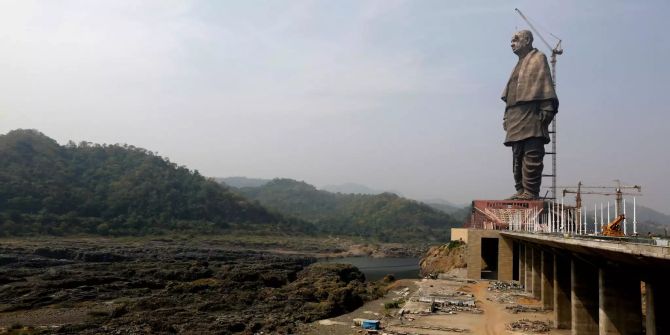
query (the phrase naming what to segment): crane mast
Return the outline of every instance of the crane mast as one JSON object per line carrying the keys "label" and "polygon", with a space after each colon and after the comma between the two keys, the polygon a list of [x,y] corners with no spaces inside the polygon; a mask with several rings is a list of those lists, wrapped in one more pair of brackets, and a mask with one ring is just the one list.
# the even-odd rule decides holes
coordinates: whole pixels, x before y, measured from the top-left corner
{"label": "crane mast", "polygon": [[[562,40],[554,35],[550,33],[551,36],[558,40],[556,46],[552,48],[548,42],[544,38],[537,30],[527,17],[516,7],[515,10],[529,26],[536,35],[538,36],[551,52],[551,58],[550,65],[551,63],[552,83],[555,90],[556,86],[556,71],[557,55],[561,55],[563,52],[561,45]],[[546,154],[552,155],[552,170],[551,174],[543,174],[543,177],[552,177],[552,184],[551,188],[552,192],[552,198],[555,202],[557,198],[557,188],[556,184],[557,176],[557,120],[555,115],[551,124],[551,131],[550,129],[552,147],[551,152],[546,152]]]}

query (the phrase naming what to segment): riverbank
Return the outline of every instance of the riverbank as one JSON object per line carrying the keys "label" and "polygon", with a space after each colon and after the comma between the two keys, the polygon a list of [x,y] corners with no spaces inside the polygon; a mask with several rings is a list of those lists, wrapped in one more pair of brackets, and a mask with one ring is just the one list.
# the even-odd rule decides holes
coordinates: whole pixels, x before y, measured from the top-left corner
{"label": "riverbank", "polygon": [[119,244],[140,245],[149,242],[159,242],[168,243],[174,246],[185,245],[196,245],[203,248],[223,248],[230,250],[267,252],[281,254],[320,258],[360,257],[365,256],[377,258],[394,257],[420,257],[429,249],[430,245],[418,244],[382,243],[347,237],[327,236],[322,237],[314,236],[272,235],[237,232],[233,234],[217,235],[172,234],[164,235],[135,237],[131,236],[117,237],[83,236],[67,236],[63,237],[51,236],[18,237],[14,238],[0,238],[0,245],[19,245],[23,243],[48,245],[52,243],[63,244],[71,243],[75,245],[81,243],[94,243],[102,246]]}
{"label": "riverbank", "polygon": [[[271,252],[272,248],[251,251],[248,244],[233,246],[216,238],[98,238],[50,238],[0,239],[0,333],[18,334],[55,333],[99,334],[104,333],[146,333],[161,334],[184,333],[292,333],[300,324],[353,311],[365,302],[383,295],[385,284],[365,281],[363,273],[351,265],[317,263],[314,254],[301,250],[290,252]],[[317,241],[294,241],[306,246]],[[330,247],[322,245],[320,252]]]}

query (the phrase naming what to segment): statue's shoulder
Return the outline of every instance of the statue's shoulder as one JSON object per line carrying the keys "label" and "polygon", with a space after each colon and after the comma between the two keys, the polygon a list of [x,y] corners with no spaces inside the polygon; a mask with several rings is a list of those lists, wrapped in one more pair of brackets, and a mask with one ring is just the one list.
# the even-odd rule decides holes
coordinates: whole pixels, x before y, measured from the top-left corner
{"label": "statue's shoulder", "polygon": [[531,49],[531,57],[536,58],[534,57],[538,57],[546,60],[546,55],[542,52],[536,48],[535,47],[532,51]]}

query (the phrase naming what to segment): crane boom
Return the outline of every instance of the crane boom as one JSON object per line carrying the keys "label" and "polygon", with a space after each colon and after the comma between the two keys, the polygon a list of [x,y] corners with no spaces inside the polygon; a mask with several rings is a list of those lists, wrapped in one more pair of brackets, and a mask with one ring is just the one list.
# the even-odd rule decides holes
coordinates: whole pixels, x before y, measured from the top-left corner
{"label": "crane boom", "polygon": [[547,47],[548,49],[553,50],[553,49],[550,45],[537,30],[532,24],[526,16],[517,8],[515,8],[515,9],[524,20],[528,24],[535,34],[539,36],[540,38],[544,43]]}

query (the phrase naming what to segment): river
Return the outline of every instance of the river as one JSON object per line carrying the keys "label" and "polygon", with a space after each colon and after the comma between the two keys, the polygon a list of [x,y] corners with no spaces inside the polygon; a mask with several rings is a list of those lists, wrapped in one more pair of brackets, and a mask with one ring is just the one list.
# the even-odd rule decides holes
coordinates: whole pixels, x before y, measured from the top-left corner
{"label": "river", "polygon": [[322,262],[331,263],[337,263],[352,264],[365,274],[367,280],[377,280],[383,278],[386,274],[391,274],[397,279],[411,279],[418,278],[419,274],[419,258],[384,258],[362,257],[347,257],[343,258],[337,258],[322,260]]}

